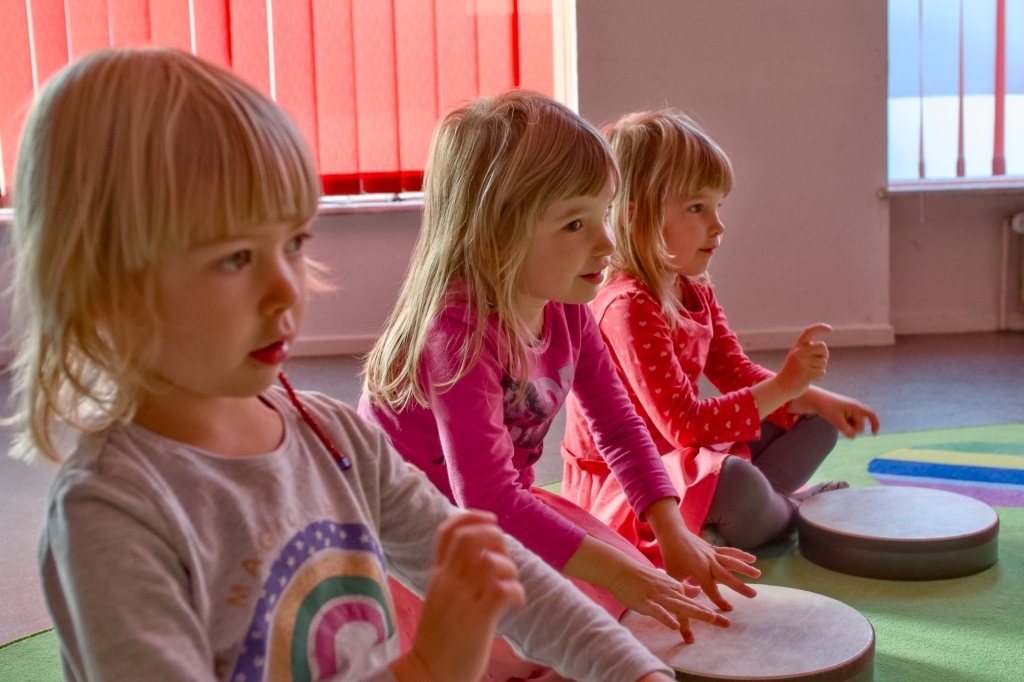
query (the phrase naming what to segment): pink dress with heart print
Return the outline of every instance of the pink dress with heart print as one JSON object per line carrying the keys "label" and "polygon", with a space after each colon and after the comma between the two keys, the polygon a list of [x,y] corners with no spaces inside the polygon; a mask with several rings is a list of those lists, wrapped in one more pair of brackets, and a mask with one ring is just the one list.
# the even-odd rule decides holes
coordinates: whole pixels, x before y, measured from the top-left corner
{"label": "pink dress with heart print", "polygon": [[[689,530],[699,533],[712,501],[723,461],[728,454],[750,459],[747,441],[760,438],[760,418],[750,387],[775,374],[747,359],[710,286],[684,281],[680,319],[673,329],[654,294],[636,278],[619,273],[590,304],[617,371],[639,416],[644,420],[681,499],[680,508]],[[626,537],[660,567],[661,557],[649,525],[639,520],[628,506],[618,481],[600,456],[589,425],[573,395],[567,401],[567,424],[561,452],[565,461],[562,494]],[[697,381],[703,373],[723,395],[700,400]],[[768,418],[789,429],[795,421],[784,406]]]}

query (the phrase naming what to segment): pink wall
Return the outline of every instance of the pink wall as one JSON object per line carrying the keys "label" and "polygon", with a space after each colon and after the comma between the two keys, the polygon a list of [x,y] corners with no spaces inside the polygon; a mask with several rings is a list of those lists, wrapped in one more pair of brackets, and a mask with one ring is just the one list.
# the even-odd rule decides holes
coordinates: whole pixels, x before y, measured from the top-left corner
{"label": "pink wall", "polygon": [[731,156],[738,180],[724,212],[727,228],[724,245],[712,266],[712,275],[731,322],[749,348],[787,347],[803,326],[821,320],[835,326],[831,343],[853,345],[891,343],[889,320],[889,262],[888,205],[875,194],[886,181],[886,0],[768,0],[648,0],[627,3],[616,0],[587,0],[578,4],[579,96],[581,114],[592,121],[605,122],[633,109],[670,105],[694,115]]}

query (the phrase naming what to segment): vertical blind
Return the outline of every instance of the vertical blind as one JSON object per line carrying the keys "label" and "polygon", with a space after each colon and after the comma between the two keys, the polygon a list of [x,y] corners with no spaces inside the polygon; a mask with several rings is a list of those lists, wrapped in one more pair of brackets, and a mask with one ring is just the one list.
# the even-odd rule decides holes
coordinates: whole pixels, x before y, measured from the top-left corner
{"label": "vertical blind", "polygon": [[70,61],[101,47],[152,45],[174,46],[228,67],[278,102],[294,119],[313,150],[327,195],[420,190],[431,132],[441,114],[465,101],[518,86],[554,95],[552,0],[0,0],[2,24],[0,59],[4,75],[0,95],[0,194],[7,203],[20,131],[32,99],[46,80]]}

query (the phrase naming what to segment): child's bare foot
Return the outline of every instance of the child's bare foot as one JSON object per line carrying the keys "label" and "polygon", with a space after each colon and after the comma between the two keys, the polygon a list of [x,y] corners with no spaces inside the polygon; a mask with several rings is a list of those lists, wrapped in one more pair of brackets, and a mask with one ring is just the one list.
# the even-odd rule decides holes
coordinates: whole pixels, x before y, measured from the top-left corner
{"label": "child's bare foot", "polygon": [[819,494],[841,489],[849,488],[849,484],[845,481],[839,480],[833,481],[823,482],[791,494],[790,498],[799,504],[808,499]]}

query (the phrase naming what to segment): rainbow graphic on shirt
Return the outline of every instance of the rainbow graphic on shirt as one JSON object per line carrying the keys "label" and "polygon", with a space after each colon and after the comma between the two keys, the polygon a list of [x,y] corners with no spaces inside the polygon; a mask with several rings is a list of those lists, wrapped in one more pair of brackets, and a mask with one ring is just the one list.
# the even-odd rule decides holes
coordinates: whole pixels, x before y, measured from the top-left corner
{"label": "rainbow graphic on shirt", "polygon": [[1024,507],[1024,444],[979,442],[960,442],[898,449],[871,461],[867,470],[876,480],[885,485],[916,486],[951,491],[972,497],[993,506]]}
{"label": "rainbow graphic on shirt", "polygon": [[385,559],[372,533],[364,524],[344,524],[322,521],[311,524],[291,537],[270,569],[233,672],[228,679],[232,682],[253,682],[260,680],[311,682],[386,662],[386,644],[395,633],[395,611],[387,585]]}

